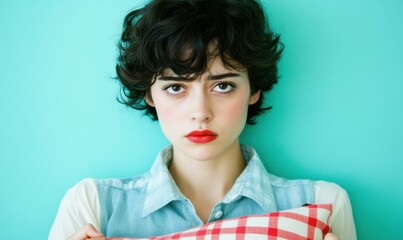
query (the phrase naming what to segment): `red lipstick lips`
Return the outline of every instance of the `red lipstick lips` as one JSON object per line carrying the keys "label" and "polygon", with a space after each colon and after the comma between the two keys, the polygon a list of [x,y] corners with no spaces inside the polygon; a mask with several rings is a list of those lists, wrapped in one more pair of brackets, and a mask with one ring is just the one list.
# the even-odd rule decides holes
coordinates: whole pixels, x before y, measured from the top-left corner
{"label": "red lipstick lips", "polygon": [[215,133],[211,131],[207,130],[203,130],[201,131],[193,131],[189,133],[185,136],[188,140],[194,143],[207,143],[212,141],[216,139],[218,135]]}

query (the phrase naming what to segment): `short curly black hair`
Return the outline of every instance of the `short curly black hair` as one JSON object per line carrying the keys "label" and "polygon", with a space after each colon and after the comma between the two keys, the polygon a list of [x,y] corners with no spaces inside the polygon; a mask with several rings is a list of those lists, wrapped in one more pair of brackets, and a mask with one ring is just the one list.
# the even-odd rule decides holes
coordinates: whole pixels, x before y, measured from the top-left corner
{"label": "short curly black hair", "polygon": [[[238,69],[247,68],[250,82],[251,94],[261,91],[269,91],[278,80],[278,73],[277,66],[283,47],[278,34],[273,33],[268,24],[264,9],[257,0],[152,0],[142,8],[131,11],[124,19],[124,29],[118,45],[119,49],[119,55],[116,67],[117,78],[122,84],[122,90],[118,100],[122,103],[136,109],[143,110],[156,121],[158,117],[155,108],[147,104],[145,99],[157,77],[166,69],[170,68],[177,74],[183,76],[197,76],[205,72],[211,53],[208,48],[213,41],[216,48],[213,52],[220,57],[227,68]],[[259,100],[248,108],[247,123],[252,125],[256,122],[255,117],[272,107],[262,107],[263,99],[262,93]]]}

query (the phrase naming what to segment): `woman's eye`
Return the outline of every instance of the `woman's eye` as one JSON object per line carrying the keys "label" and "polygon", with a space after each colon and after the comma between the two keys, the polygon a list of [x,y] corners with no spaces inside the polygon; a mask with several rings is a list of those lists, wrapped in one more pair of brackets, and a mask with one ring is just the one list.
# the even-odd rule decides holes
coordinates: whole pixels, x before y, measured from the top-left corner
{"label": "woman's eye", "polygon": [[169,94],[176,95],[184,92],[185,90],[181,85],[177,84],[173,84],[169,85],[165,87],[164,86],[164,90],[168,92]]}
{"label": "woman's eye", "polygon": [[221,93],[228,93],[232,91],[235,87],[235,85],[231,83],[227,83],[223,82],[224,83],[218,83],[213,89],[213,91]]}

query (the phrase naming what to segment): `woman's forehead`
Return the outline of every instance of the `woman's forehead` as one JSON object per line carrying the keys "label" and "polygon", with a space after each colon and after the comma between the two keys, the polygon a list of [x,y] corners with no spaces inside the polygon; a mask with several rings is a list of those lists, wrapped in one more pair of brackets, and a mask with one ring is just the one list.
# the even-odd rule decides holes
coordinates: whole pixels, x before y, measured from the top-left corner
{"label": "woman's forehead", "polygon": [[[238,62],[234,60],[230,59],[226,59],[223,61],[222,57],[219,55],[215,55],[217,56],[212,56],[208,58],[206,67],[203,72],[197,73],[192,73],[190,72],[187,74],[192,75],[198,75],[203,74],[206,72],[212,73],[213,74],[217,73],[230,72],[243,72],[248,70],[244,67]],[[180,74],[176,73],[174,69],[167,67],[166,66],[161,73],[161,75],[178,75]]]}

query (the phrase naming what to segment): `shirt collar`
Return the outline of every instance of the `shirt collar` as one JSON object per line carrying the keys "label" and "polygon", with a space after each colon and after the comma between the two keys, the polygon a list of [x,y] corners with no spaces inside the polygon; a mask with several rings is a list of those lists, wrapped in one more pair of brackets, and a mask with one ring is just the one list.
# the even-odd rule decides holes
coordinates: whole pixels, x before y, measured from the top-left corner
{"label": "shirt collar", "polygon": [[249,198],[255,201],[266,212],[277,211],[277,208],[273,190],[270,178],[270,176],[266,170],[258,155],[254,149],[250,147],[245,145],[241,145],[241,149],[243,153],[245,159],[247,163],[246,167],[238,178],[234,184],[232,188],[227,194],[223,200],[223,203],[229,203],[236,200],[241,196]]}
{"label": "shirt collar", "polygon": [[142,215],[144,217],[153,212],[163,207],[172,201],[177,200],[183,200],[187,198],[183,195],[180,191],[173,179],[168,169],[168,165],[172,159],[172,146],[168,146],[161,151],[157,157],[154,163],[149,172],[149,180],[147,188],[147,192],[145,198],[144,207]]}
{"label": "shirt collar", "polygon": [[[242,152],[247,163],[246,167],[236,181],[231,189],[224,198],[222,202],[227,203],[233,202],[242,196],[252,199],[266,212],[271,212],[277,210],[273,191],[269,175],[267,172],[258,155],[254,149],[245,145],[241,145]],[[168,169],[168,165],[172,159],[172,146],[168,146],[161,151],[157,157],[149,173],[149,180],[146,193],[143,212],[143,217],[161,208],[175,200],[185,200],[186,198],[181,192],[174,181]]]}

